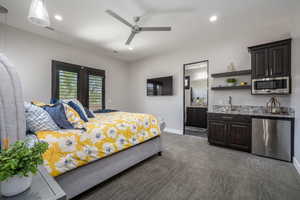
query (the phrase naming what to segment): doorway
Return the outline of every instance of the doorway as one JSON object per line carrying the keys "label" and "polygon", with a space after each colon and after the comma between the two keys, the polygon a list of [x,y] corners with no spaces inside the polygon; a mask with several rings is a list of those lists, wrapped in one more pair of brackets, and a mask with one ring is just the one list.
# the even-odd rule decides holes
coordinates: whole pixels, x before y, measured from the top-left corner
{"label": "doorway", "polygon": [[183,81],[184,79],[183,87],[184,117],[183,115],[184,123],[184,131],[183,131],[185,135],[190,135],[202,137],[207,138],[207,122],[208,100],[208,95],[209,81],[208,77],[209,71],[209,63],[207,59],[203,61],[185,64],[183,66]]}

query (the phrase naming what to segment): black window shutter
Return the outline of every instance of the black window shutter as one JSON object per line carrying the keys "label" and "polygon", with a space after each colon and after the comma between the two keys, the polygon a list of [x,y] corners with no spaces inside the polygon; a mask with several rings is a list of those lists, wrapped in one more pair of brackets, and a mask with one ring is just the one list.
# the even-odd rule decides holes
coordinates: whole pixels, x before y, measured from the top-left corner
{"label": "black window shutter", "polygon": [[88,77],[88,83],[89,87],[88,100],[89,109],[94,110],[103,109],[103,94],[104,96],[103,89],[103,83],[104,77],[89,74]]}
{"label": "black window shutter", "polygon": [[52,61],[52,98],[59,99],[77,99],[85,106],[92,110],[105,109],[105,71],[97,69],[75,65],[67,63],[56,61]]}
{"label": "black window shutter", "polygon": [[59,82],[58,95],[58,99],[77,99],[78,97],[78,82],[79,78],[78,73],[74,72],[67,71],[63,70],[58,70],[58,78]]}

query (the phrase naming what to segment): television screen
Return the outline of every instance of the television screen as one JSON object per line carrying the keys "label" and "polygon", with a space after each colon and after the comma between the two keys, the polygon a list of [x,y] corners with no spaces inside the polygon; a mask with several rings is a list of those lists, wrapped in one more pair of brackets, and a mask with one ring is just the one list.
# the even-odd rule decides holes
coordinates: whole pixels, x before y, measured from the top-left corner
{"label": "television screen", "polygon": [[173,77],[171,76],[167,77],[163,77],[159,78],[147,79],[147,96],[168,96],[173,95]]}

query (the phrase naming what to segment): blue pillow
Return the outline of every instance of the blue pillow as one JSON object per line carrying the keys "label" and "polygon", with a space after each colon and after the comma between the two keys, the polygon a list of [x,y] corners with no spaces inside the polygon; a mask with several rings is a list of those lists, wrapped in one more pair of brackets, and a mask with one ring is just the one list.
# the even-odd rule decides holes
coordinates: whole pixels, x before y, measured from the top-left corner
{"label": "blue pillow", "polygon": [[88,119],[87,118],[80,107],[72,101],[69,101],[68,104],[70,106],[79,114],[81,119],[86,122],[88,122]]}
{"label": "blue pillow", "polygon": [[93,112],[96,113],[107,113],[114,112],[118,112],[118,110],[106,109],[100,109]]}
{"label": "blue pillow", "polygon": [[88,109],[89,108],[84,107],[84,109],[89,119],[90,118],[95,118],[95,116],[93,112]]}
{"label": "blue pillow", "polygon": [[51,98],[50,100],[50,104],[55,104],[62,103],[61,100],[55,98]]}
{"label": "blue pillow", "polygon": [[67,119],[65,112],[64,107],[62,103],[60,103],[52,106],[48,106],[48,105],[41,107],[46,111],[47,111],[56,124],[62,129],[74,129],[74,128],[70,122]]}

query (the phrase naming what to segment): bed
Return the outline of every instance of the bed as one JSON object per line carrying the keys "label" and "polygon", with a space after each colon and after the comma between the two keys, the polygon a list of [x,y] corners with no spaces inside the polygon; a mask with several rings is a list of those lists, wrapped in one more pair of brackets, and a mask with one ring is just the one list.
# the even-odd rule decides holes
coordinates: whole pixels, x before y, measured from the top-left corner
{"label": "bed", "polygon": [[[86,158],[86,161],[81,161],[79,166],[75,166],[61,171],[51,168],[51,156],[44,156],[45,167],[66,193],[68,198],[72,198],[83,192],[140,162],[148,158],[161,152],[161,139],[160,134],[164,127],[164,124],[158,121],[154,116],[142,114],[124,113],[118,113],[114,114],[109,114],[99,115],[93,120],[87,123],[86,132],[96,129],[95,124],[100,126],[100,129],[104,127],[109,128],[126,121],[127,131],[130,126],[135,134],[142,134],[145,129],[150,130],[155,127],[157,131],[152,133],[152,136],[143,139],[131,140],[133,144],[125,145],[125,148],[119,149],[106,155],[102,154],[93,158]],[[26,131],[25,121],[24,102],[20,80],[13,66],[3,54],[0,54],[0,72],[2,83],[8,83],[0,85],[0,138],[3,143],[1,147],[5,147],[9,142],[13,142],[24,139]],[[57,138],[52,141],[44,138],[48,136],[58,134],[58,133],[46,131],[47,132],[38,132],[34,135],[26,137],[31,138],[31,142],[36,142],[36,136],[42,140],[46,140],[50,145],[49,151],[53,151],[57,145]],[[155,124],[150,124],[148,128],[144,128],[139,122],[141,120],[135,120],[136,116],[147,118],[155,119]],[[79,130],[70,130],[63,133],[64,134],[76,135],[75,138],[79,138],[79,134],[85,134],[85,131]],[[55,153],[60,156],[64,156],[66,152],[59,152],[57,148]],[[124,131],[125,137],[129,132]],[[114,116],[115,120],[108,119]],[[124,117],[117,117],[119,115]],[[120,128],[114,127],[118,130]]]}
{"label": "bed", "polygon": [[157,118],[148,114],[143,114],[119,112],[112,112],[114,113],[97,114],[95,118],[90,119],[85,125],[86,130],[71,130],[49,131],[41,131],[36,133],[38,138],[49,143],[49,148],[44,155],[44,163],[45,167],[48,171],[55,179],[66,193],[68,198],[72,198],[83,192],[131,167],[144,160],[154,155],[161,155],[161,139],[160,134],[163,127]]}

